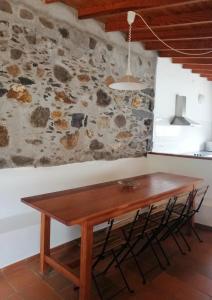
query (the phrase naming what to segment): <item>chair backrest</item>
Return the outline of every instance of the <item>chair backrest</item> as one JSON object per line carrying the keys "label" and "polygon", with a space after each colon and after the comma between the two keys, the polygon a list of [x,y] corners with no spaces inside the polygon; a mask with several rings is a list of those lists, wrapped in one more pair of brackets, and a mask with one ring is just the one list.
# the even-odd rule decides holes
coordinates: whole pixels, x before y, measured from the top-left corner
{"label": "chair backrest", "polygon": [[149,207],[149,211],[143,214],[143,221],[141,217],[141,222],[143,222],[143,224],[142,228],[141,229],[140,236],[143,236],[148,228],[151,228],[152,225],[156,225],[156,227],[161,228],[161,227],[166,221],[169,217],[170,212],[169,214],[168,208],[174,200],[175,199],[171,198],[169,199],[165,199],[156,203],[155,203]]}
{"label": "chair backrest", "polygon": [[[205,198],[205,196],[209,188],[209,184],[208,186],[204,186],[199,188],[195,190],[196,192],[195,196],[193,200],[194,201],[193,208],[195,212],[199,212],[200,209],[203,202]],[[196,205],[196,209],[195,207]]]}
{"label": "chair backrest", "polygon": [[[105,241],[104,241],[101,253],[103,256],[103,254],[107,249],[108,244],[109,244],[111,233],[115,230],[123,227],[129,224],[133,224],[132,225],[131,227],[133,227],[139,215],[139,210],[133,210],[135,211],[130,212],[114,218],[108,221],[109,226],[108,227],[106,231]],[[133,229],[129,229],[131,230]]]}

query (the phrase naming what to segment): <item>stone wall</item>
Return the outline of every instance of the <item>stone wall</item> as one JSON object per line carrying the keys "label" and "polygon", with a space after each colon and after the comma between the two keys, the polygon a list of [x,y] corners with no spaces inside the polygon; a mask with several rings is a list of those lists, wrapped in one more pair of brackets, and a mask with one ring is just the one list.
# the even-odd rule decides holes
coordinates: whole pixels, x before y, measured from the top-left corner
{"label": "stone wall", "polygon": [[110,82],[125,73],[127,59],[127,52],[126,48],[77,28],[70,24],[55,19],[48,15],[18,1],[0,0],[0,59],[1,63],[0,72],[0,168],[25,166],[30,165],[39,166],[64,164],[78,161],[97,160],[109,160],[127,157],[136,157],[144,155],[152,145],[153,112],[154,100],[154,87],[156,59],[154,55],[148,58],[138,53],[132,53],[132,68],[137,76],[142,78],[144,89],[139,92],[115,92],[107,87]]}

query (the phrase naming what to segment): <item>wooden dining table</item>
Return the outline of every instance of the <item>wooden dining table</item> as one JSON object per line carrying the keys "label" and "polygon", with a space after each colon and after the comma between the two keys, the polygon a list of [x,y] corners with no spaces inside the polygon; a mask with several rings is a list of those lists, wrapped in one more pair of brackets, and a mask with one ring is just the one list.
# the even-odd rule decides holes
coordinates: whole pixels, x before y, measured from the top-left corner
{"label": "wooden dining table", "polygon": [[[93,234],[93,227],[106,221],[112,218],[137,209],[146,207],[159,201],[184,192],[192,190],[202,182],[203,179],[166,173],[158,172],[152,174],[148,174],[131,178],[136,184],[134,188],[124,188],[117,180],[115,181],[62,191],[24,198],[20,199],[26,204],[41,212],[40,266],[42,274],[50,267],[61,273],[78,287],[80,288],[80,300],[91,300],[91,280],[92,256]],[[54,219],[63,224],[70,226],[77,224],[81,226],[80,270],[80,275],[78,276],[67,266],[51,256],[50,243],[51,219]]]}

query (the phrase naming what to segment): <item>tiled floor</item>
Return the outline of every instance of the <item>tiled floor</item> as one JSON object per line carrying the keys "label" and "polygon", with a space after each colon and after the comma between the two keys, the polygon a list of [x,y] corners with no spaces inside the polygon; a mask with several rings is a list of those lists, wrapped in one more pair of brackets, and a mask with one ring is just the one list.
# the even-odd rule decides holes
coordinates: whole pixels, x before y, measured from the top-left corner
{"label": "tiled floor", "polygon": [[[147,272],[148,283],[144,286],[131,259],[125,265],[125,272],[136,293],[130,295],[126,290],[113,299],[122,300],[138,300],[142,299],[147,300],[207,300],[212,299],[212,232],[208,231],[200,231],[205,243],[200,244],[193,236],[190,239],[192,247],[192,252],[184,256],[179,253],[175,245],[171,240],[166,242],[166,246],[171,260],[171,265],[165,271],[161,271],[156,264],[152,254],[148,252],[140,258],[143,268]],[[59,274],[53,271],[43,278],[39,273],[39,263],[38,258],[15,267],[5,270],[0,273],[0,300],[78,300],[78,290],[74,290],[73,285],[67,280]],[[104,284],[110,292],[120,284],[117,274],[117,270],[113,269],[103,280]],[[70,249],[66,248],[66,250],[57,254],[64,258],[67,262],[70,256]],[[94,290],[92,300],[98,299]]]}

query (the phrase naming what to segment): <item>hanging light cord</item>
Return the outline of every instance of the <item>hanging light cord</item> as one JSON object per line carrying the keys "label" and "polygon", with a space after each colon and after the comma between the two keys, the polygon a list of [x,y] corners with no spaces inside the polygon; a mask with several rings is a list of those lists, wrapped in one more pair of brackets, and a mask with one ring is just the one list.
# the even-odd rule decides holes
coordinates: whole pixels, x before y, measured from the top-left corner
{"label": "hanging light cord", "polygon": [[158,36],[153,29],[152,29],[141,15],[135,12],[136,15],[139,16],[146,26],[157,39],[164,45],[169,48],[169,49],[181,54],[186,55],[197,56],[201,56],[206,55],[212,53],[212,50],[206,52],[200,53],[196,54],[198,53],[189,53],[176,49],[169,45]]}

